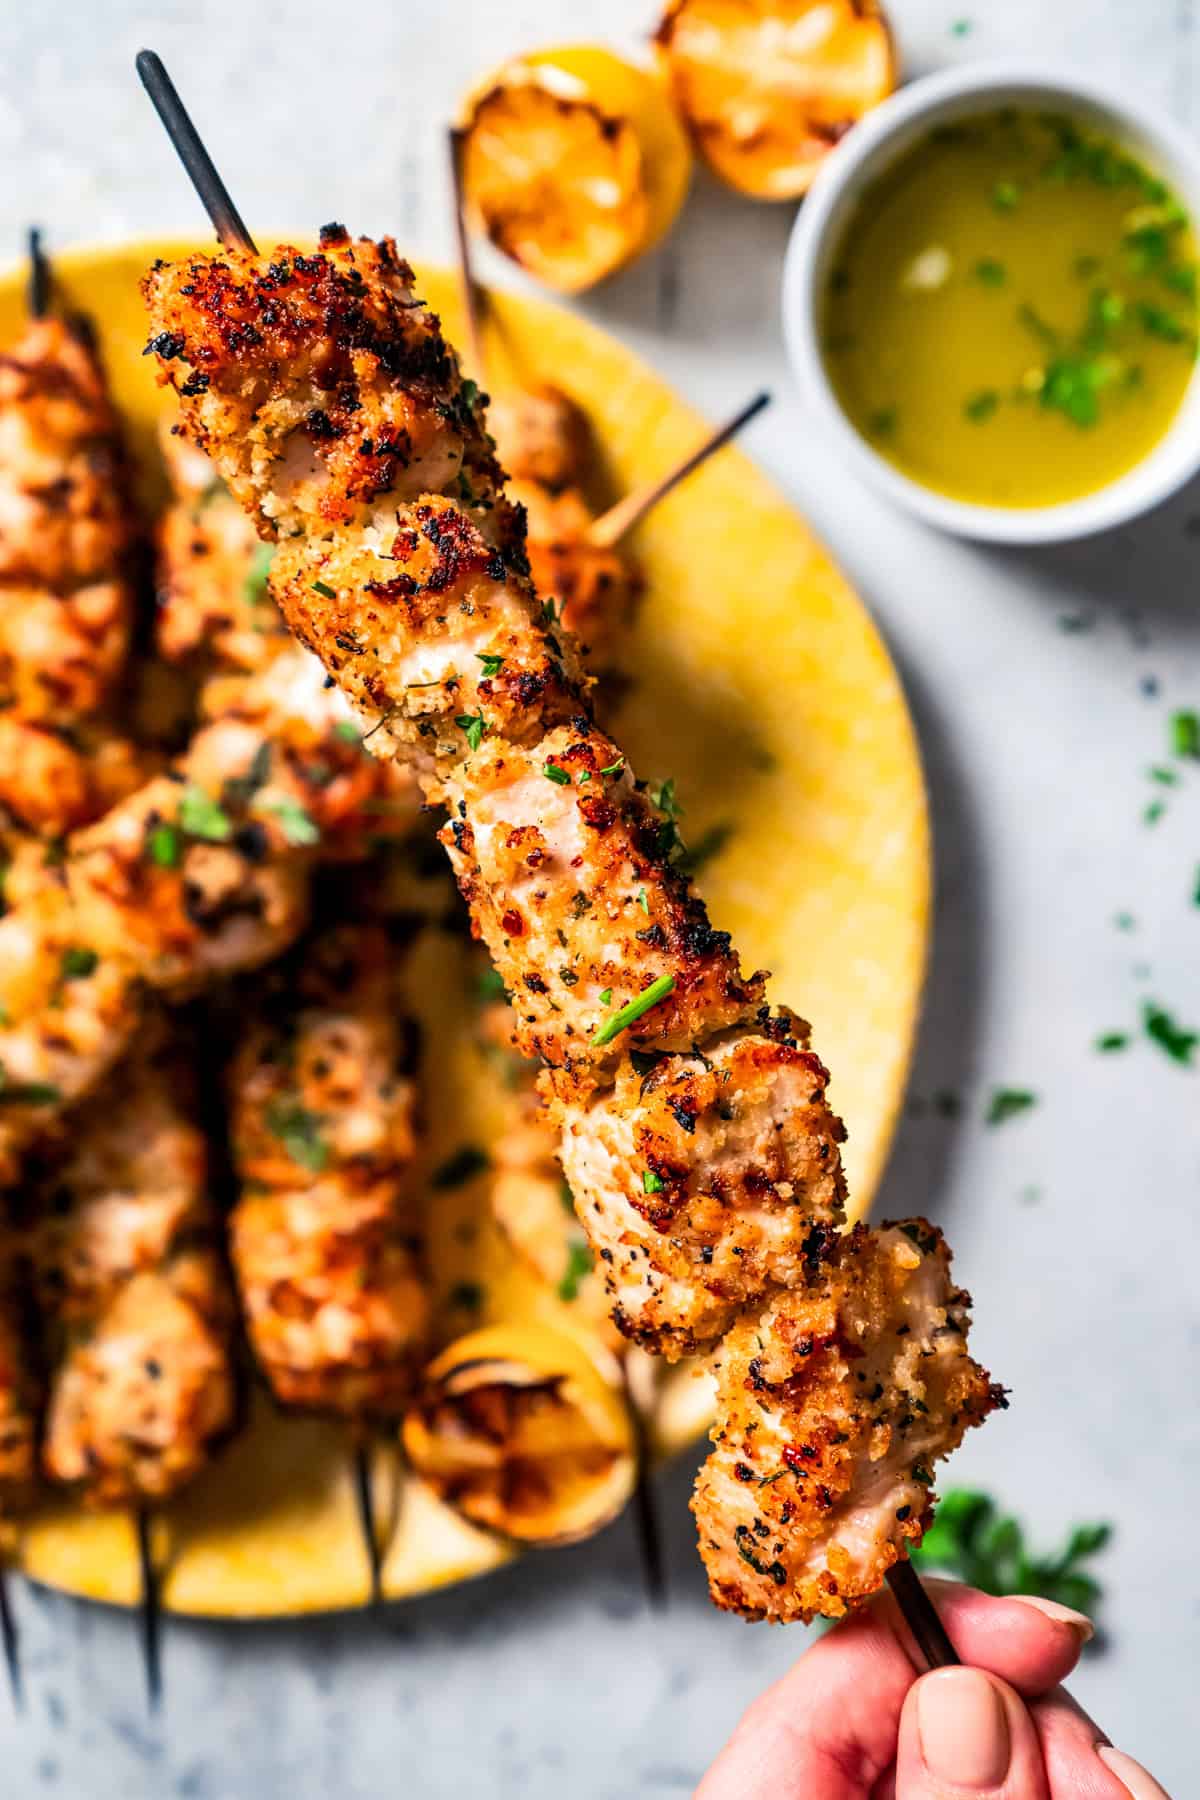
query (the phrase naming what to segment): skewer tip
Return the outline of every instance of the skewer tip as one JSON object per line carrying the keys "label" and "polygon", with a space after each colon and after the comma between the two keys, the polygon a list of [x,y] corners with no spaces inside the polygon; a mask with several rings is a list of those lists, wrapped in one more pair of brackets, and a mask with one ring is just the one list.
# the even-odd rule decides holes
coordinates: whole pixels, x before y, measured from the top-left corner
{"label": "skewer tip", "polygon": [[161,59],[156,52],[143,48],[135,56],[135,67],[145,89],[209,217],[218,238],[225,248],[257,255],[257,248],[194,125]]}
{"label": "skewer tip", "polygon": [[12,1608],[7,1569],[0,1568],[0,1630],[10,1692],[15,1710],[21,1713],[24,1709],[24,1693],[19,1644],[19,1634]]}
{"label": "skewer tip", "polygon": [[141,1576],[141,1639],[148,1709],[153,1714],[160,1710],[162,1698],[161,1633],[161,1595],[158,1573],[154,1562],[151,1538],[151,1518],[148,1508],[138,1507],[136,1518],[138,1553]]}
{"label": "skewer tip", "polygon": [[361,1533],[367,1557],[370,1576],[370,1606],[375,1609],[383,1604],[383,1559],[375,1523],[369,1444],[361,1443],[355,1448],[354,1459],[355,1491]]}
{"label": "skewer tip", "polygon": [[28,251],[30,267],[28,291],[28,304],[31,317],[44,318],[48,312],[50,299],[50,267],[43,246],[41,229],[37,227],[30,227],[28,234]]}

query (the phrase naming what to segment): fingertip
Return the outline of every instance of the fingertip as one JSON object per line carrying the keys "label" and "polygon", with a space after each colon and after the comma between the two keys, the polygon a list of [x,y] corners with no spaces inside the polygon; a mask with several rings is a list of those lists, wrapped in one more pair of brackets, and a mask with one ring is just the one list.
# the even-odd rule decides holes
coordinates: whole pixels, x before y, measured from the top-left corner
{"label": "fingertip", "polygon": [[1018,1694],[1008,1683],[984,1670],[963,1666],[930,1672],[914,1684],[903,1709],[897,1756],[897,1794],[907,1800],[945,1800],[945,1796],[988,1795],[994,1800],[1044,1800],[1045,1790],[1037,1732]]}
{"label": "fingertip", "polygon": [[962,1662],[990,1671],[1027,1698],[1043,1695],[1061,1683],[1076,1665],[1091,1624],[1084,1616],[1033,1597],[993,1596],[953,1583],[930,1582],[926,1584]]}

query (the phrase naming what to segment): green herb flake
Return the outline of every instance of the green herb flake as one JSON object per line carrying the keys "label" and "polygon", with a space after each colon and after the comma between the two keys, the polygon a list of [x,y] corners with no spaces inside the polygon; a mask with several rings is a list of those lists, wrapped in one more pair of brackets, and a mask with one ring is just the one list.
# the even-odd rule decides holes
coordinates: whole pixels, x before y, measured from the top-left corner
{"label": "green herb flake", "polygon": [[1037,1097],[1032,1091],[1009,1088],[998,1088],[993,1091],[985,1116],[985,1123],[990,1126],[999,1125],[1033,1108],[1037,1102]]}
{"label": "green herb flake", "polygon": [[489,653],[476,653],[477,658],[483,666],[482,671],[484,677],[490,679],[500,674],[505,662],[505,657]]}
{"label": "green herb flake", "polygon": [[311,584],[312,591],[327,599],[335,599],[338,591],[321,580],[314,580]]}
{"label": "green herb flake", "polygon": [[991,201],[995,211],[1008,212],[1015,209],[1020,197],[1019,188],[1015,182],[1003,180],[994,184],[991,193]]}
{"label": "green herb flake", "polygon": [[458,715],[455,719],[455,724],[465,735],[469,748],[473,753],[478,750],[489,727],[480,710],[473,714]]}
{"label": "green herb flake", "polygon": [[1113,923],[1117,929],[1126,932],[1133,931],[1136,927],[1135,916],[1125,910],[1115,915]]}
{"label": "green herb flake", "polygon": [[268,577],[274,555],[274,546],[260,543],[255,546],[244,580],[245,597],[251,605],[263,604],[268,598]]}
{"label": "green herb flake", "polygon": [[1112,1031],[1100,1035],[1095,1041],[1095,1050],[1104,1053],[1109,1053],[1122,1051],[1128,1047],[1130,1040],[1128,1033],[1118,1031]]}
{"label": "green herb flake", "polygon": [[646,1169],[642,1175],[642,1186],[644,1194],[649,1195],[663,1191],[665,1185],[661,1177],[654,1170]]}
{"label": "green herb flake", "polygon": [[314,1174],[322,1172],[328,1164],[329,1149],[320,1132],[322,1121],[320,1117],[297,1103],[279,1102],[268,1108],[265,1121],[267,1128],[282,1144],[292,1161]]}
{"label": "green herb flake", "polygon": [[1034,1594],[1086,1613],[1093,1612],[1101,1596],[1100,1584],[1080,1566],[1105,1547],[1113,1528],[1104,1522],[1077,1526],[1070,1533],[1062,1551],[1048,1556],[1035,1556],[1026,1546],[1024,1530],[1015,1518],[1002,1514],[996,1500],[983,1492],[952,1488],[939,1504],[933,1525],[927,1530],[919,1547],[909,1552],[919,1568],[941,1570],[991,1595]]}
{"label": "green herb flake", "polygon": [[606,1006],[612,1003],[613,989],[609,987],[602,991],[599,997],[600,1003]]}
{"label": "green herb flake", "polygon": [[352,720],[337,720],[333,727],[335,736],[344,743],[356,747],[360,747],[362,743],[362,735],[358,726]]}
{"label": "green herb flake", "polygon": [[1146,806],[1142,815],[1143,823],[1147,826],[1152,826],[1158,823],[1167,810],[1164,801],[1156,799]]}
{"label": "green herb flake", "polygon": [[496,969],[489,967],[480,973],[477,982],[477,994],[482,1001],[491,1001],[505,999],[507,994],[503,978]]}
{"label": "green herb flake", "polygon": [[151,828],[146,841],[147,852],[151,861],[157,866],[168,869],[177,869],[182,859],[183,842],[181,834],[175,825],[163,822]]}
{"label": "green herb flake", "polygon": [[675,986],[674,975],[666,974],[653,981],[641,993],[602,1024],[592,1038],[594,1047],[606,1046],[654,1007],[671,994]]}
{"label": "green herb flake", "polygon": [[1153,765],[1147,771],[1148,778],[1159,785],[1173,788],[1179,784],[1180,778],[1176,771],[1168,767],[1160,765]]}
{"label": "green herb flake", "polygon": [[636,903],[646,916],[649,916],[650,909],[645,887],[640,888],[636,897]]}
{"label": "green herb flake", "polygon": [[1150,302],[1142,301],[1136,306],[1136,317],[1144,332],[1149,336],[1164,342],[1177,345],[1188,342],[1193,334],[1172,313]]}
{"label": "green herb flake", "polygon": [[607,776],[619,774],[623,771],[625,764],[625,758],[622,756],[617,758],[614,762],[600,769],[600,776]]}
{"label": "green herb flake", "polygon": [[557,1288],[558,1298],[568,1304],[578,1297],[580,1284],[593,1268],[592,1252],[586,1242],[575,1242],[568,1246],[566,1268]]}
{"label": "green herb flake", "polygon": [[1006,266],[996,259],[984,258],[975,263],[972,271],[974,278],[987,287],[997,288],[1004,286],[1007,278]]}
{"label": "green herb flake", "polygon": [[1154,1002],[1146,1001],[1143,1006],[1143,1023],[1146,1034],[1155,1043],[1174,1061],[1185,1067],[1193,1067],[1193,1052],[1200,1041],[1200,1033],[1179,1026],[1167,1010]]}
{"label": "green herb flake", "polygon": [[971,19],[961,18],[952,22],[949,33],[956,38],[963,38],[970,34],[973,28]]}
{"label": "green herb flake", "polygon": [[321,838],[320,828],[305,808],[292,799],[283,798],[279,800],[256,802],[255,810],[265,815],[277,818],[286,842],[295,847],[311,847],[319,843]]}
{"label": "green herb flake", "polygon": [[1177,757],[1200,760],[1200,712],[1189,709],[1173,712],[1170,722],[1170,737],[1172,753]]}
{"label": "green herb flake", "polygon": [[191,837],[210,842],[227,842],[232,835],[233,826],[228,816],[216,802],[198,786],[190,783],[182,792],[179,810],[179,824],[184,833]]}
{"label": "green herb flake", "polygon": [[559,786],[571,785],[571,775],[565,768],[553,761],[548,761],[543,768],[543,773],[546,779]]}
{"label": "green herb flake", "polygon": [[964,416],[973,423],[981,423],[992,417],[998,408],[1000,399],[999,394],[994,390],[983,390],[970,397],[964,404]]}
{"label": "green herb flake", "polygon": [[60,973],[64,980],[85,978],[91,975],[98,965],[99,959],[96,950],[86,947],[69,947],[63,950],[60,966]]}
{"label": "green herb flake", "polygon": [[464,1145],[450,1155],[431,1175],[430,1184],[436,1190],[442,1191],[460,1187],[480,1174],[490,1167],[490,1159],[486,1151],[476,1145]]}

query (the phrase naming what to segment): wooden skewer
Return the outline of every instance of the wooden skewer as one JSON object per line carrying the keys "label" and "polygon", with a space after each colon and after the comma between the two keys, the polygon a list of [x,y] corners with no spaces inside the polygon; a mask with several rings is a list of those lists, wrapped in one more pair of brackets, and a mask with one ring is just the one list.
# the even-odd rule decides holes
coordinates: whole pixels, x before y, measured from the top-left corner
{"label": "wooden skewer", "polygon": [[382,1580],[383,1556],[376,1527],[373,1502],[370,1444],[364,1438],[356,1447],[354,1455],[355,1488],[361,1534],[366,1549],[370,1574],[370,1603],[373,1609],[381,1606],[384,1599]]}
{"label": "wooden skewer", "polygon": [[[223,245],[255,252],[255,247],[157,54],[143,50],[137,57],[137,70]],[[593,523],[592,541],[610,548],[658,501],[719,448],[769,403],[770,395],[762,392],[732,420],[715,432],[682,463],[648,489],[629,496]],[[933,1667],[959,1661],[913,1566],[906,1560],[894,1565],[887,1580],[915,1639]]]}
{"label": "wooden skewer", "polygon": [[152,1535],[152,1516],[149,1508],[143,1503],[136,1510],[136,1529],[141,1581],[141,1601],[140,1606],[141,1636],[148,1708],[153,1713],[159,1710],[162,1697],[162,1671],[161,1660],[162,1622],[161,1585],[153,1554]]}
{"label": "wooden skewer", "polygon": [[887,1576],[888,1583],[910,1630],[930,1669],[959,1665],[960,1660],[930,1599],[912,1563],[906,1557],[890,1567]]}
{"label": "wooden skewer", "polygon": [[593,521],[587,532],[587,541],[599,548],[613,548],[664,498],[739,432],[771,402],[771,395],[764,391],[757,395],[732,418],[712,431],[697,448],[654,482],[627,495]]}
{"label": "wooden skewer", "polygon": [[657,1612],[665,1608],[667,1597],[661,1530],[657,1506],[651,1483],[651,1466],[649,1433],[645,1411],[633,1393],[626,1359],[623,1355],[620,1359],[622,1383],[634,1434],[635,1466],[635,1484],[633,1496],[633,1512],[643,1583],[650,1606]]}
{"label": "wooden skewer", "polygon": [[449,164],[451,173],[458,271],[463,302],[468,356],[476,379],[481,385],[486,386],[487,369],[482,334],[479,290],[473,275],[470,241],[466,220],[462,169],[464,134],[460,128],[450,127],[448,131]]}
{"label": "wooden skewer", "polygon": [[220,241],[228,249],[239,249],[255,255],[257,249],[174,86],[159,56],[151,50],[141,50],[136,57],[137,72],[196,191],[207,212]]}

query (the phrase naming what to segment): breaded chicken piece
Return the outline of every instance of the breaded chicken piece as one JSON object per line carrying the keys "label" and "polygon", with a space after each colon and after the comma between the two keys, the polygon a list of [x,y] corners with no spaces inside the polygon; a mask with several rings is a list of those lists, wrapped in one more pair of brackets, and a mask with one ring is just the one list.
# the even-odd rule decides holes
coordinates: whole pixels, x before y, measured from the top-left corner
{"label": "breaded chicken piece", "polygon": [[102,816],[113,805],[133,791],[147,778],[152,759],[129,739],[92,724],[66,727],[23,717],[14,711],[0,713],[0,831],[12,856],[18,854],[31,836],[44,843],[55,842]]}
{"label": "breaded chicken piece", "polygon": [[157,528],[157,613],[155,642],[167,663],[188,662],[252,671],[264,667],[288,641],[285,626],[269,594],[266,577],[269,555],[242,509],[214,480],[214,488],[194,500],[179,500],[162,515]]}
{"label": "breaded chicken piece", "polygon": [[233,1423],[235,1395],[229,1345],[233,1308],[217,1246],[218,1223],[208,1194],[206,1141],[194,1113],[185,1062],[151,1035],[151,1042],[76,1116],[72,1149],[45,1177],[32,1242],[39,1300],[55,1341],[41,1464],[49,1480],[74,1486],[89,1504],[103,1506],[161,1500],[178,1491],[208,1460],[213,1444]]}
{"label": "breaded chicken piece", "polygon": [[673,1360],[708,1349],[747,1309],[755,1310],[777,1289],[803,1279],[813,1224],[839,1225],[844,1216],[845,1184],[838,1151],[845,1130],[826,1102],[827,1071],[808,1047],[808,1026],[785,1012],[773,1016],[764,1008],[755,1031],[723,1033],[694,1053],[637,1055],[622,1067],[616,1083],[587,1102],[571,1101],[555,1109],[560,1127],[563,1168],[605,1277],[618,1326],[628,1336]]}
{"label": "breaded chicken piece", "polygon": [[918,1542],[932,1519],[933,1467],[1006,1398],[966,1351],[970,1298],[950,1280],[950,1257],[941,1233],[917,1218],[874,1231],[860,1224],[845,1238],[814,1225],[803,1280],[731,1329],[714,1358],[718,1389],[714,1447],[700,1473],[692,1505],[714,1602],[752,1618],[801,1619],[838,1616],[878,1589],[889,1567]]}
{"label": "breaded chicken piece", "polygon": [[261,985],[255,998],[253,1022],[242,1038],[228,1075],[234,1160],[242,1191],[230,1221],[232,1258],[252,1349],[276,1396],[285,1406],[318,1407],[351,1416],[396,1414],[406,1404],[428,1345],[429,1299],[410,1173],[415,1147],[415,1087],[411,1071],[412,1049],[387,934],[372,925],[347,924],[320,930]]}
{"label": "breaded chicken piece", "polygon": [[621,638],[630,625],[642,589],[637,571],[618,549],[592,544],[588,534],[595,518],[580,488],[568,487],[556,492],[529,481],[510,480],[506,486],[509,501],[524,508],[530,573],[534,588],[543,601],[555,605],[563,629],[580,643],[588,668],[593,672],[612,663]]}
{"label": "breaded chicken piece", "polygon": [[547,383],[511,388],[488,400],[488,421],[498,457],[513,483],[531,483],[552,493],[581,483],[592,457],[591,431],[585,414],[561,388]]}

